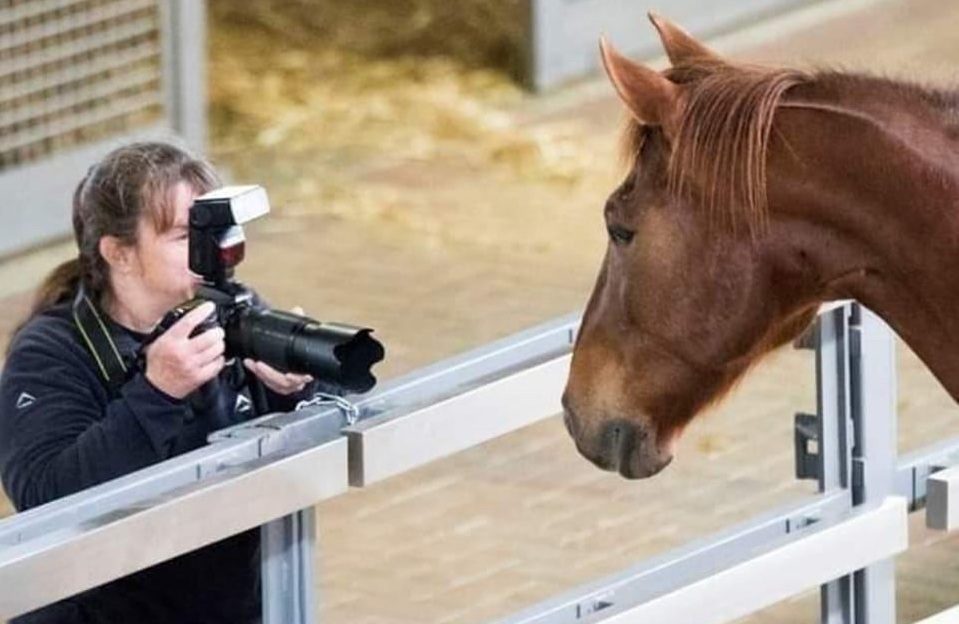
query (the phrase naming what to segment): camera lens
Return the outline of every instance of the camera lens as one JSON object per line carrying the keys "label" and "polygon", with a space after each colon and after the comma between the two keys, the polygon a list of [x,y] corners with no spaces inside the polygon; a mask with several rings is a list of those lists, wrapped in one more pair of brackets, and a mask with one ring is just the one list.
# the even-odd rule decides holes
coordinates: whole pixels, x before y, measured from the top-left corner
{"label": "camera lens", "polygon": [[333,382],[352,392],[364,392],[372,388],[377,381],[369,369],[384,356],[383,346],[371,336],[372,330],[334,323],[322,323],[307,317],[279,311],[247,306],[226,327],[228,347],[237,355],[263,361],[282,372],[307,373],[319,379]]}

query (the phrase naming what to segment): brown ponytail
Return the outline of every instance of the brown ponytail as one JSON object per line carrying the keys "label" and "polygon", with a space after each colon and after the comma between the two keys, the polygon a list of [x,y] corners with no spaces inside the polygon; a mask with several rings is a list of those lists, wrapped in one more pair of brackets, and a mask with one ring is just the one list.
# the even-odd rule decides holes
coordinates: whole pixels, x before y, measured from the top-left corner
{"label": "brown ponytail", "polygon": [[46,278],[36,292],[28,318],[32,318],[55,305],[72,299],[78,289],[81,275],[80,262],[78,257],[59,264]]}
{"label": "brown ponytail", "polygon": [[91,168],[75,190],[73,198],[72,222],[78,250],[77,257],[58,266],[46,277],[37,291],[28,317],[17,327],[14,334],[30,321],[51,307],[73,299],[82,283],[86,292],[97,302],[110,289],[109,266],[99,251],[100,239],[105,236],[115,237],[123,244],[133,246],[137,241],[137,228],[142,218],[150,218],[158,232],[164,232],[173,226],[174,206],[171,194],[178,183],[185,182],[191,185],[196,193],[205,193],[220,186],[220,179],[209,163],[174,145],[158,142],[138,142],[116,149]]}
{"label": "brown ponytail", "polygon": [[[70,300],[74,297],[79,287],[81,271],[79,258],[75,258],[59,264],[44,280],[36,292],[28,315],[16,326],[10,336],[14,336],[33,318],[54,305]],[[9,355],[13,341],[8,342],[6,354]]]}

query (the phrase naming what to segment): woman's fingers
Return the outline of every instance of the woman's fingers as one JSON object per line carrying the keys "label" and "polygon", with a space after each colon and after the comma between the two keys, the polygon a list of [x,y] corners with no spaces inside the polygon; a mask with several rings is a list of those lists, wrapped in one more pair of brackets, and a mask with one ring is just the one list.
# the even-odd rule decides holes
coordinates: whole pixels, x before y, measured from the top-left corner
{"label": "woman's fingers", "polygon": [[301,390],[309,383],[313,380],[312,376],[289,373],[283,373],[262,362],[249,359],[245,359],[243,364],[272,390],[282,394],[287,394]]}
{"label": "woman's fingers", "polygon": [[205,348],[202,348],[196,352],[196,360],[201,366],[220,356],[223,356],[225,352],[225,344],[223,340],[210,342]]}
{"label": "woman's fingers", "polygon": [[198,376],[202,381],[204,383],[214,378],[222,370],[225,365],[225,358],[221,355],[202,365],[198,369]]}
{"label": "woman's fingers", "polygon": [[165,333],[175,338],[184,338],[189,336],[192,331],[214,313],[216,309],[215,304],[211,301],[207,301],[191,310],[178,320]]}
{"label": "woman's fingers", "polygon": [[215,327],[205,331],[198,335],[188,340],[188,344],[197,352],[201,352],[216,344],[224,345],[225,331],[220,327]]}
{"label": "woman's fingers", "polygon": [[248,359],[243,363],[263,381],[273,385],[282,385],[285,381],[285,376],[271,367],[261,362]]}

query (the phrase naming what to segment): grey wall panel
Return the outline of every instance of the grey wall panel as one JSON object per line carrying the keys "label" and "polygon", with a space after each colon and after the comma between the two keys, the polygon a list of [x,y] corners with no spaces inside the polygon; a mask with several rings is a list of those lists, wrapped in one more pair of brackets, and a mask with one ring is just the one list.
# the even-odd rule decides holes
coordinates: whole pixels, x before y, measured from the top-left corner
{"label": "grey wall panel", "polygon": [[72,234],[71,215],[71,202],[74,189],[92,164],[113,148],[130,141],[148,139],[177,140],[172,131],[164,126],[155,126],[139,132],[73,149],[36,162],[0,171],[0,252],[0,256],[9,255]]}
{"label": "grey wall panel", "polygon": [[645,16],[651,9],[677,23],[695,35],[706,36],[752,20],[811,2],[800,0],[725,0],[713,2],[698,0],[668,0],[656,2],[632,0],[530,0],[529,17],[529,83],[534,89],[541,90],[556,86],[568,80],[595,72],[599,69],[598,38],[604,32],[620,51],[638,57],[659,56],[662,52],[656,32]]}
{"label": "grey wall panel", "polygon": [[205,0],[33,0],[29,2],[0,3],[0,198],[0,256],[15,253],[70,234],[70,206],[73,189],[89,166],[111,148],[137,139],[181,137],[188,146],[201,151],[205,148]]}

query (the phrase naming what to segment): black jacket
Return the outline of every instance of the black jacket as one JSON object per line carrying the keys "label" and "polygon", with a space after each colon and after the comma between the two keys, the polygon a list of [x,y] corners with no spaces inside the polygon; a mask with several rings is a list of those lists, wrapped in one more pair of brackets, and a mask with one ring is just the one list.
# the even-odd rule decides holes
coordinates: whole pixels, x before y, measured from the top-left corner
{"label": "black jacket", "polygon": [[[255,416],[248,383],[238,366],[225,371],[219,378],[216,392],[220,408],[172,398],[151,385],[142,372],[134,372],[114,397],[108,390],[72,318],[70,304],[58,305],[30,321],[15,337],[0,382],[0,474],[5,491],[20,512],[203,446],[210,432]],[[261,618],[259,532],[257,528],[14,619],[10,624],[191,623],[232,623],[259,622]],[[109,330],[123,356],[134,354],[145,337],[111,322]],[[265,391],[270,410],[289,411],[303,395],[282,397]],[[40,578],[23,582],[44,582]],[[202,518],[184,520],[202,522]]]}

